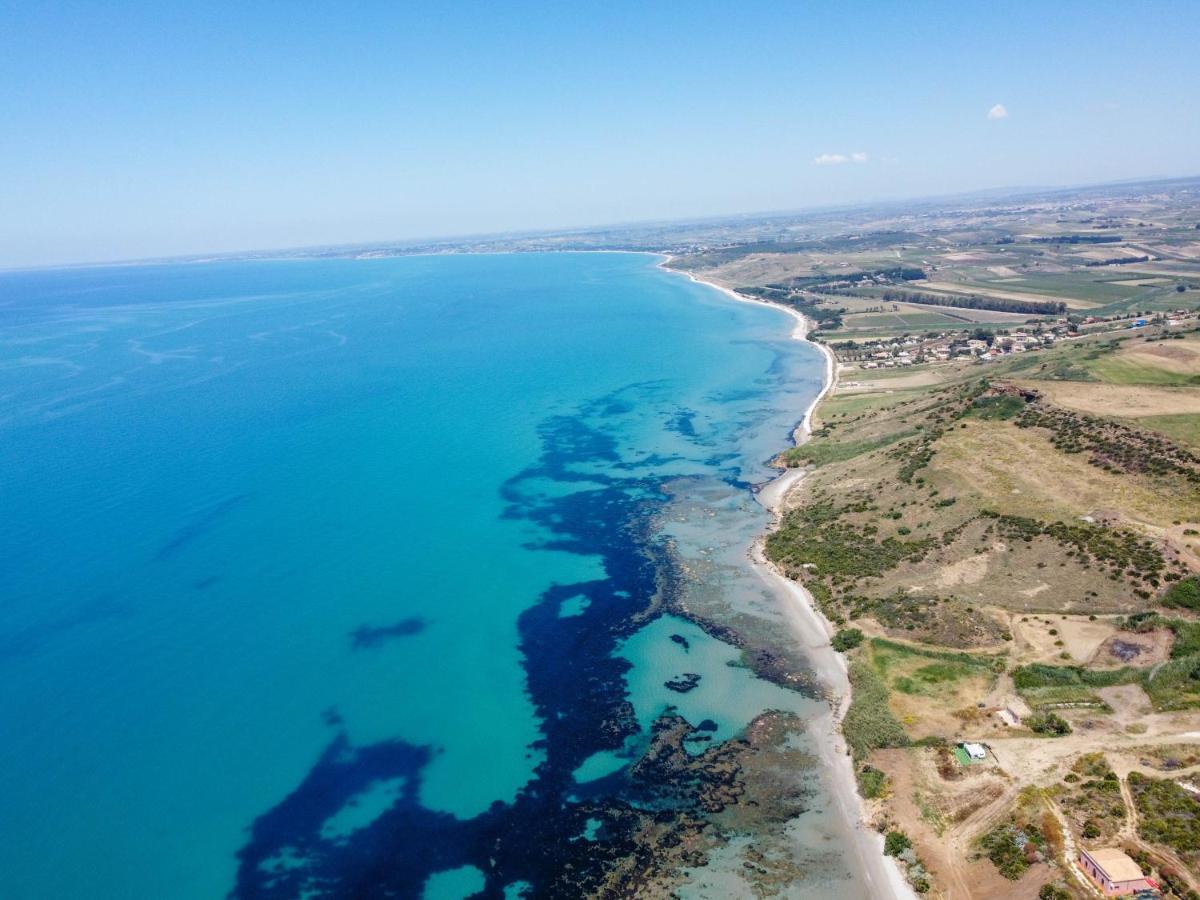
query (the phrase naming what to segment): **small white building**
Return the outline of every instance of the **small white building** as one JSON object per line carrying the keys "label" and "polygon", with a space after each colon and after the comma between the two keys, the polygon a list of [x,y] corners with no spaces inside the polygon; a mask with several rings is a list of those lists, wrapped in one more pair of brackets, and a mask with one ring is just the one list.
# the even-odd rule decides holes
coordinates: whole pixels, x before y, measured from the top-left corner
{"label": "small white building", "polygon": [[982,744],[967,742],[963,742],[961,746],[967,754],[972,760],[984,760],[987,756],[986,750]]}

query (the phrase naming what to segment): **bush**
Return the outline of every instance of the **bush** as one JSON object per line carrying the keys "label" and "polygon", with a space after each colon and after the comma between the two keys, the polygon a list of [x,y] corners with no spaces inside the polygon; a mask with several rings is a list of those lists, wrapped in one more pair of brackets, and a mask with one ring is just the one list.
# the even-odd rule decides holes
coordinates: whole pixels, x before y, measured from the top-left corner
{"label": "bush", "polygon": [[897,856],[907,849],[911,848],[912,844],[908,836],[902,831],[894,830],[888,832],[885,838],[884,853],[888,856]]}
{"label": "bush", "polygon": [[1026,724],[1034,733],[1056,736],[1068,735],[1072,732],[1069,722],[1056,714],[1052,713],[1038,714],[1027,717]]}
{"label": "bush", "polygon": [[864,636],[862,630],[855,628],[850,628],[846,629],[840,629],[835,635],[831,643],[833,649],[839,652],[845,652],[858,646],[862,643]]}
{"label": "bush", "polygon": [[1057,885],[1049,884],[1045,884],[1039,891],[1038,896],[1039,900],[1070,900],[1071,896],[1067,890]]}
{"label": "bush", "polygon": [[1173,583],[1163,597],[1162,602],[1164,606],[1200,611],[1200,577],[1194,575]]}
{"label": "bush", "polygon": [[984,835],[979,844],[1002,876],[1011,880],[1017,880],[1028,869],[1030,864],[1026,859],[1024,847],[1029,839],[1024,833],[1010,824],[1005,824]]}
{"label": "bush", "polygon": [[857,773],[857,781],[860,794],[866,799],[875,799],[884,795],[887,787],[887,778],[883,772],[869,765],[864,765]]}

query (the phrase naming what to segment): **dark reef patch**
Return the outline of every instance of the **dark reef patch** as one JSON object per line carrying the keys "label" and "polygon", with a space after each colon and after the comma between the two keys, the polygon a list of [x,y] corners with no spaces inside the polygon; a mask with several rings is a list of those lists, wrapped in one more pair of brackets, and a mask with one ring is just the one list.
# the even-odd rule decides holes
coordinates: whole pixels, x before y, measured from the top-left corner
{"label": "dark reef patch", "polygon": [[685,437],[692,438],[696,436],[695,424],[696,412],[689,409],[681,409],[668,421],[668,427],[673,431]]}
{"label": "dark reef patch", "polygon": [[685,693],[689,692],[697,687],[701,680],[701,675],[697,673],[684,673],[664,682],[664,687],[672,691],[679,693]]}
{"label": "dark reef patch", "polygon": [[411,636],[421,633],[428,627],[428,621],[419,617],[410,617],[388,625],[375,627],[364,625],[357,628],[350,635],[352,647],[359,650],[373,648],[395,638]]}
{"label": "dark reef patch", "polygon": [[690,643],[685,636],[678,634],[671,634],[669,639],[673,642],[681,646],[686,651],[690,650]]}
{"label": "dark reef patch", "polygon": [[[774,712],[758,717],[743,737],[689,752],[684,744],[709,739],[715,723],[698,730],[677,714],[664,714],[654,725],[644,753],[625,769],[586,785],[576,785],[572,773],[597,751],[618,751],[640,730],[625,691],[629,662],[616,653],[620,642],[669,609],[682,579],[668,543],[655,535],[654,521],[668,499],[661,480],[622,460],[603,420],[634,408],[641,385],[582,406],[577,415],[550,417],[539,429],[543,449],[539,463],[504,484],[505,517],[537,523],[545,536],[535,546],[601,558],[603,578],[548,587],[517,619],[528,693],[541,723],[541,760],[512,803],[497,802],[475,818],[460,819],[420,805],[422,774],[436,750],[395,740],[355,748],[340,734],[293,793],[254,822],[238,858],[237,881],[230,895],[237,898],[346,897],[419,897],[429,875],[468,864],[479,868],[486,882],[478,897],[502,899],[505,887],[524,881],[528,897],[663,895],[682,867],[699,865],[737,829],[752,828],[766,814],[787,818],[803,811],[807,794],[791,765],[780,765],[789,733],[802,723]],[[323,824],[376,782],[402,778],[403,788],[393,805],[373,821],[348,834],[324,835]],[[549,496],[538,487],[548,479],[578,488],[564,496]],[[578,615],[560,616],[564,602],[586,598]]]}

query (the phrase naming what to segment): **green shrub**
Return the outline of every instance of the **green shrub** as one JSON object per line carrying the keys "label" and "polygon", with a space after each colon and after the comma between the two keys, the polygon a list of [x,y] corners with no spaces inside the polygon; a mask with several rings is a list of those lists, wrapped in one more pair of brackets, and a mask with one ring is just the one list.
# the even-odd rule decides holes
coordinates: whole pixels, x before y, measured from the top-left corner
{"label": "green shrub", "polygon": [[1200,611],[1200,576],[1193,575],[1176,582],[1169,588],[1162,598],[1163,606]]}
{"label": "green shrub", "polygon": [[876,799],[883,796],[887,789],[887,778],[883,772],[869,765],[864,765],[856,772],[856,777],[860,794],[866,799]]}
{"label": "green shrub", "polygon": [[1186,857],[1200,856],[1200,802],[1174,781],[1151,778],[1135,771],[1129,774],[1128,783],[1139,817],[1138,833],[1147,841],[1167,846]]}
{"label": "green shrub", "polygon": [[1003,877],[1016,881],[1029,867],[1024,851],[1024,845],[1029,837],[1009,823],[999,826],[986,834],[979,841],[981,847]]}
{"label": "green shrub", "polygon": [[860,645],[865,637],[860,629],[854,628],[847,629],[840,629],[835,635],[831,643],[833,649],[839,652],[845,652],[854,648]]}
{"label": "green shrub", "polygon": [[911,840],[904,832],[896,830],[888,832],[885,838],[884,854],[888,856],[897,856],[912,846]]}
{"label": "green shrub", "polygon": [[1037,714],[1027,717],[1025,721],[1029,728],[1036,733],[1057,736],[1069,735],[1072,730],[1070,724],[1066,720],[1054,713]]}

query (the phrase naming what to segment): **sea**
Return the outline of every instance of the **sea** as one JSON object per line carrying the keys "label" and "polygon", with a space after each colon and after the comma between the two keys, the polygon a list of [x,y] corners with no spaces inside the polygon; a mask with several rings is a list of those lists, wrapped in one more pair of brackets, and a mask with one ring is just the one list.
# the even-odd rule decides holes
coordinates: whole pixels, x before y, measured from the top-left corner
{"label": "sea", "polygon": [[[745,550],[768,521],[753,493],[822,384],[823,359],[779,309],[739,301],[659,267],[657,256],[619,253],[536,253],[195,262],[0,272],[0,896],[5,898],[456,897],[586,896],[618,883],[691,898],[749,893],[743,857],[761,823],[738,824],[736,791],[719,816],[644,762],[665,717],[684,726],[686,752],[673,765],[719,767],[716,754],[748,753],[747,729],[767,711],[807,721],[823,701],[805,679],[771,677],[750,655],[775,640],[776,658],[794,651],[779,604],[750,569]],[[799,863],[775,885],[781,896],[854,895],[855,883],[819,765],[795,770],[797,801],[774,832]],[[686,865],[671,876],[646,862],[663,854],[643,842],[648,821],[668,831],[689,816],[709,822]],[[806,759],[802,730],[787,746]]]}

